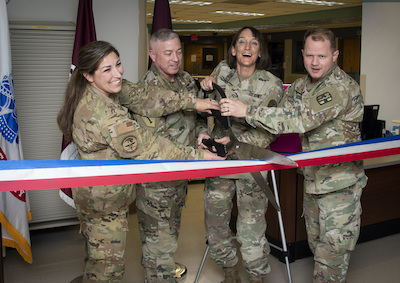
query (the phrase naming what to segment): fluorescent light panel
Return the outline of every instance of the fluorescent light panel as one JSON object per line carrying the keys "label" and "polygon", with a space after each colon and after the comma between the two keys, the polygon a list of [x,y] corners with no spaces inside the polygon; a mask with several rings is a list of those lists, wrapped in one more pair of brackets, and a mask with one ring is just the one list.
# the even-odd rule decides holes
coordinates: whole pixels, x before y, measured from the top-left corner
{"label": "fluorescent light panel", "polygon": [[212,13],[228,15],[246,16],[251,16],[258,17],[263,16],[266,14],[258,13],[241,12],[225,11],[217,11],[213,12],[210,13]]}
{"label": "fluorescent light panel", "polygon": [[212,21],[206,20],[184,20],[172,19],[172,22],[181,23],[212,23]]}
{"label": "fluorescent light panel", "polygon": [[277,2],[287,3],[302,4],[314,5],[325,6],[333,6],[343,5],[347,4],[342,2],[328,1],[310,0],[274,0]]}
{"label": "fluorescent light panel", "polygon": [[[184,5],[195,6],[205,6],[213,4],[213,2],[194,1],[178,0],[170,0],[169,3],[170,4]],[[148,3],[152,3],[156,1],[154,0],[147,0]]]}

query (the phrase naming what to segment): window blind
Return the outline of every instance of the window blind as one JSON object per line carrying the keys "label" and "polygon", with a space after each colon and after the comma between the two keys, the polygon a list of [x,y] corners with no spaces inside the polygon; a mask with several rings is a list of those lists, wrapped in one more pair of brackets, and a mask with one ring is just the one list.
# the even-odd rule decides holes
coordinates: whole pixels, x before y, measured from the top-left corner
{"label": "window blind", "polygon": [[[39,28],[14,25],[10,25],[10,34],[15,101],[23,151],[24,159],[29,160],[59,159],[61,151],[62,134],[57,125],[56,117],[63,102],[70,69],[75,31],[74,27],[64,30],[57,30],[57,27]],[[60,199],[58,190],[40,190],[38,191],[29,191],[29,196],[32,214],[31,227],[52,227],[66,225],[61,223],[67,219],[76,218],[76,211]],[[68,224],[72,223],[68,220]]]}

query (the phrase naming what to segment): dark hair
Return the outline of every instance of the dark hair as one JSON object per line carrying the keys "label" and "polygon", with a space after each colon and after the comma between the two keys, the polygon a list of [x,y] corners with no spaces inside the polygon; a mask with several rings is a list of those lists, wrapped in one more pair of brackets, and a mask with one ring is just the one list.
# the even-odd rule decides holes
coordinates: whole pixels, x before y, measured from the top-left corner
{"label": "dark hair", "polygon": [[64,103],[59,112],[57,118],[57,122],[67,142],[73,142],[72,129],[74,113],[78,104],[81,99],[83,94],[86,89],[88,82],[82,74],[87,73],[93,75],[98,68],[101,61],[109,54],[113,52],[119,57],[119,52],[110,43],[103,41],[94,41],[82,47],[79,52],[77,61],[77,65],[71,76],[66,89]]}
{"label": "dark hair", "polygon": [[237,65],[237,61],[236,56],[233,56],[231,51],[236,45],[238,39],[240,35],[245,29],[249,29],[252,33],[259,43],[260,49],[260,57],[257,59],[256,64],[256,69],[269,69],[271,65],[271,63],[265,44],[263,36],[260,31],[253,27],[243,27],[236,33],[231,44],[228,54],[228,57],[227,62],[230,68],[232,68],[236,69]]}
{"label": "dark hair", "polygon": [[306,31],[305,36],[304,34],[303,46],[305,46],[305,42],[309,36],[314,41],[323,41],[328,40],[330,43],[331,48],[333,52],[336,50],[336,37],[334,33],[330,30],[328,29],[316,28],[318,29],[313,29]]}

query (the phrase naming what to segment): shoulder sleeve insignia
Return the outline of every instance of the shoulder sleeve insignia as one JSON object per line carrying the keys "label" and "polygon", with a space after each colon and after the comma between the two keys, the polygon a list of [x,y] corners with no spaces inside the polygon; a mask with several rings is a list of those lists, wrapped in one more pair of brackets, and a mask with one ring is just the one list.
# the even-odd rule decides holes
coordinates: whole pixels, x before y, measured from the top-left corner
{"label": "shoulder sleeve insignia", "polygon": [[124,138],[122,142],[122,147],[125,152],[130,153],[134,152],[138,147],[138,143],[136,137],[132,136],[128,136]]}
{"label": "shoulder sleeve insignia", "polygon": [[319,104],[319,105],[323,105],[327,103],[332,101],[333,98],[331,93],[327,92],[323,93],[317,96],[316,99]]}
{"label": "shoulder sleeve insignia", "polygon": [[314,112],[317,113],[321,111],[323,111],[332,107],[334,107],[343,103],[343,100],[341,94],[336,87],[330,86],[329,86],[316,93],[315,94],[310,100],[310,105]]}

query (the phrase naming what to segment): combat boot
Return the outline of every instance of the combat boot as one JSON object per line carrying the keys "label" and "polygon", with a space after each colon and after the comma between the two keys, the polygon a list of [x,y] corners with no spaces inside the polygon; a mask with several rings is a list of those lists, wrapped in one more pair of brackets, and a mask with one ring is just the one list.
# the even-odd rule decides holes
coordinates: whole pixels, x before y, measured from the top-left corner
{"label": "combat boot", "polygon": [[186,266],[183,265],[179,263],[176,263],[176,281],[178,282],[182,282],[186,280],[187,274],[187,270]]}
{"label": "combat boot", "polygon": [[220,283],[241,283],[241,280],[239,276],[237,267],[235,266],[231,267],[227,267],[223,268],[225,275],[225,279]]}

